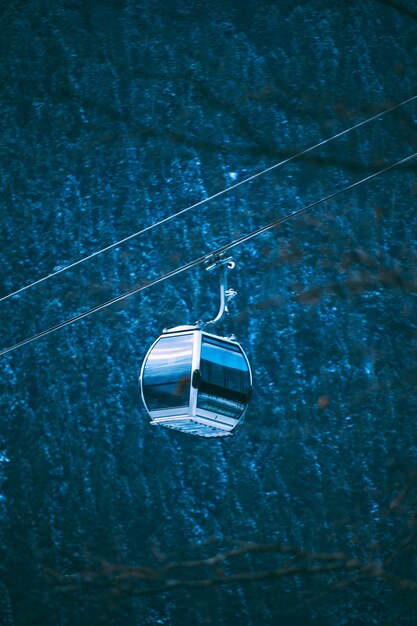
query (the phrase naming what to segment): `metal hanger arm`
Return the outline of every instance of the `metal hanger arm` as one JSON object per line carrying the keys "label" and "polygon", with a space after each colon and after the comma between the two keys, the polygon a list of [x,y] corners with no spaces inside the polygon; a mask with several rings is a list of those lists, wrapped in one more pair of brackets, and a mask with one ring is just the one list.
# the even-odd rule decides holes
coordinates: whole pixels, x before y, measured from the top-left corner
{"label": "metal hanger arm", "polygon": [[205,324],[215,324],[222,320],[224,316],[229,313],[228,306],[229,300],[236,295],[236,291],[227,289],[227,272],[235,267],[235,263],[232,257],[221,258],[206,267],[206,271],[212,271],[219,267],[221,272],[220,277],[220,303],[218,313],[214,319]]}

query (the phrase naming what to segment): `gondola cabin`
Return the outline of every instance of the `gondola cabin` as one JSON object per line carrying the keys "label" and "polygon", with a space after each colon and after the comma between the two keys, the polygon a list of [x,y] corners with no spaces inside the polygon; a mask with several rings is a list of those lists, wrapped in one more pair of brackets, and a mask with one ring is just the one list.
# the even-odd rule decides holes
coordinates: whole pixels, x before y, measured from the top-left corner
{"label": "gondola cabin", "polygon": [[181,326],[166,330],[153,344],[146,355],[141,369],[140,382],[143,402],[153,425],[160,425],[203,437],[230,436],[239,422],[243,420],[251,394],[252,378],[249,362],[242,348],[236,341],[209,333],[197,326]]}

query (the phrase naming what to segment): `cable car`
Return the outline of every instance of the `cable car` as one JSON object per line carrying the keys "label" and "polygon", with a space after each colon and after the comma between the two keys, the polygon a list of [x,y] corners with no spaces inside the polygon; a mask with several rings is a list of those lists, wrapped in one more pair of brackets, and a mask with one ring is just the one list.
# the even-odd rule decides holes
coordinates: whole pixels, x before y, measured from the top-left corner
{"label": "cable car", "polygon": [[252,375],[248,358],[239,343],[233,337],[224,337],[211,332],[211,327],[221,319],[228,311],[226,300],[234,296],[233,290],[226,291],[226,270],[234,267],[234,262],[229,259],[221,260],[206,268],[209,270],[220,265],[224,268],[220,288],[221,303],[219,312],[215,319],[206,323],[200,322],[190,326],[180,326],[164,330],[147,352],[141,368],[140,381],[143,404],[151,419],[151,424],[164,426],[190,434],[206,437],[230,436],[238,424],[242,422],[249,403],[252,387]]}

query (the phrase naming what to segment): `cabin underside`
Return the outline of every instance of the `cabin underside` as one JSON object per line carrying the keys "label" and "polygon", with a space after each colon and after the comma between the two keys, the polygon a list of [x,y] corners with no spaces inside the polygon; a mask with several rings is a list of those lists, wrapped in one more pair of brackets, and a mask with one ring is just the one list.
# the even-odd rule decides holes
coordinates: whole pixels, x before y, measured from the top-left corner
{"label": "cabin underside", "polygon": [[151,421],[151,425],[163,426],[190,434],[203,437],[224,437],[233,435],[230,426],[222,427],[219,425],[211,425],[207,420],[203,420],[199,418],[179,417],[170,417],[168,418],[156,418]]}

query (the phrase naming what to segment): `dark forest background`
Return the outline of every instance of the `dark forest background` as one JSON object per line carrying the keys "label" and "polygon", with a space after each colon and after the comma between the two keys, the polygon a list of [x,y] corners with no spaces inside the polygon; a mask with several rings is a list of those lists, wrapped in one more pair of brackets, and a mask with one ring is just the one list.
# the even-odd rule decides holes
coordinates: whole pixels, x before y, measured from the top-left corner
{"label": "dark forest background", "polygon": [[[237,264],[229,282],[238,292],[227,327],[244,346],[254,370],[254,396],[244,424],[231,439],[207,440],[148,426],[137,382],[143,355],[164,327],[211,318],[217,309],[217,280],[200,267],[160,284],[77,323],[1,357],[0,444],[0,624],[6,626],[180,625],[353,626],[414,624],[417,617],[416,582],[417,486],[416,162],[411,161],[234,250]],[[1,296],[102,248],[400,102],[417,93],[417,9],[411,0],[306,1],[156,0],[2,0],[0,21],[1,147]],[[416,100],[189,213],[1,303],[2,349],[162,274],[417,151],[417,105]],[[211,565],[200,561],[240,546],[240,550]],[[284,569],[283,576],[254,581],[255,573]],[[225,582],[205,589],[189,587],[194,580]],[[254,543],[276,546],[259,553],[246,549]],[[166,591],[167,580],[183,581],[185,586]],[[323,572],[328,562],[341,568]]]}

